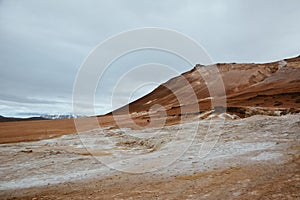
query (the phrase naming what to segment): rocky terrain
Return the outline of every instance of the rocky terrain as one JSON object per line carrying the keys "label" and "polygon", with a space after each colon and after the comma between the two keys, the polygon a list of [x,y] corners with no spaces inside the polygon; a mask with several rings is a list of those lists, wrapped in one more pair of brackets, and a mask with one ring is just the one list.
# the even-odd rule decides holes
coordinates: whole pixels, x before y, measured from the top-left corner
{"label": "rocky terrain", "polygon": [[[112,130],[104,129],[98,129],[77,134],[67,135],[57,138],[32,142],[1,144],[0,199],[146,199],[269,199],[299,199],[300,195],[300,150],[300,114],[276,117],[260,115],[242,119],[223,121],[216,119],[199,121],[164,127],[163,129],[147,128],[143,130],[119,129]],[[211,137],[206,138],[209,128],[213,129]],[[205,145],[213,141],[214,145],[209,148]]]}

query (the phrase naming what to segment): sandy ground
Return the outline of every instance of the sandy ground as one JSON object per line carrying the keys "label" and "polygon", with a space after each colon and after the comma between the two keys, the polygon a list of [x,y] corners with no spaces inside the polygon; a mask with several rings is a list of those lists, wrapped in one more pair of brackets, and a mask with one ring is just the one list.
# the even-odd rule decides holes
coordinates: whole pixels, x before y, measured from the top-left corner
{"label": "sandy ground", "polygon": [[150,128],[142,130],[120,129],[111,130],[107,129],[100,129],[33,142],[8,143],[0,145],[1,170],[0,199],[146,199],[300,199],[300,193],[300,114],[277,117],[265,116],[253,116],[245,119],[229,120],[224,123],[219,119],[197,121],[165,127],[161,129]]}

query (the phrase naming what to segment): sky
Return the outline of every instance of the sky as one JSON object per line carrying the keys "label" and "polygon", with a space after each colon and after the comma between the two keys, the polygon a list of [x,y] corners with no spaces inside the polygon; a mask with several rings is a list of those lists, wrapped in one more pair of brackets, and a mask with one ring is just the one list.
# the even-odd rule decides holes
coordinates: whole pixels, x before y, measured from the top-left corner
{"label": "sky", "polygon": [[[28,0],[24,1],[12,0],[0,0],[0,115],[20,117],[37,116],[41,114],[63,114],[72,113],[72,95],[74,82],[81,65],[92,50],[100,43],[121,32],[144,27],[154,27],[171,29],[182,33],[198,42],[206,51],[214,63],[221,62],[269,62],[300,55],[300,26],[298,25],[300,0],[280,0],[230,0],[226,1],[220,0],[164,0],[160,1],[132,0],[89,1],[69,0]],[[159,63],[173,67],[174,71],[166,74],[161,79],[145,84],[142,80],[157,72],[146,70],[131,78],[126,90],[117,95],[118,100],[124,98],[131,101],[148,93],[161,83],[178,74],[191,69],[193,66],[173,55],[163,52],[145,50],[121,58],[113,63],[95,92],[95,114],[103,114],[108,112],[112,109],[111,100],[112,91],[119,79],[133,67],[149,63]]]}

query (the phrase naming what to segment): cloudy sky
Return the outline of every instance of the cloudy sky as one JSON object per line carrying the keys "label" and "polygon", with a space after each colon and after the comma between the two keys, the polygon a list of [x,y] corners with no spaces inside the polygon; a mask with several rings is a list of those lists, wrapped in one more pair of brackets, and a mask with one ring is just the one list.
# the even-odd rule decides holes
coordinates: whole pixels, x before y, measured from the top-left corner
{"label": "cloudy sky", "polygon": [[[230,0],[226,1],[220,0],[164,0],[160,1],[130,0],[91,1],[77,0],[26,0],[22,1],[14,0],[0,0],[0,115],[11,116],[29,116],[47,113],[53,114],[58,113],[64,114],[72,112],[72,96],[73,84],[80,66],[95,46],[112,36],[128,30],[145,27],[158,27],[176,30],[196,40],[206,51],[214,62],[267,62],[300,55],[300,26],[298,25],[300,0],[280,0]],[[105,84],[99,85],[96,94],[96,114],[103,114],[111,110],[110,100],[111,91],[115,83],[130,67],[153,62],[171,66],[179,72],[189,70],[192,66],[177,58],[166,53],[148,50],[126,57],[114,63],[112,68],[106,74]],[[132,100],[152,90],[159,83],[142,86],[129,94],[134,94]],[[168,77],[162,77],[161,82],[175,75],[170,73]],[[143,79],[143,75],[137,77],[136,81],[140,84],[139,79]],[[136,83],[131,79],[131,87]],[[144,72],[149,75],[156,72]],[[122,94],[127,98],[128,94]]]}

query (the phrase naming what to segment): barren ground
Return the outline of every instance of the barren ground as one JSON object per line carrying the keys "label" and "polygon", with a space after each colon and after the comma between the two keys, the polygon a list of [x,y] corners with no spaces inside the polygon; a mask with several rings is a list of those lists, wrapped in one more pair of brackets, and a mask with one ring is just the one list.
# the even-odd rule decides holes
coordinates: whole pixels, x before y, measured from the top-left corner
{"label": "barren ground", "polygon": [[[105,129],[98,129],[78,134],[72,134],[50,139],[32,142],[9,143],[0,145],[1,170],[0,195],[1,199],[146,199],[300,199],[300,189],[300,114],[275,117],[258,115],[243,119],[229,120],[222,126],[221,119],[205,120],[170,126],[159,129],[151,128],[142,130],[120,129],[111,130]],[[211,151],[208,144],[214,144],[215,138],[219,138]],[[208,127],[211,127],[209,134],[206,138]],[[188,146],[187,152],[180,153]]]}

